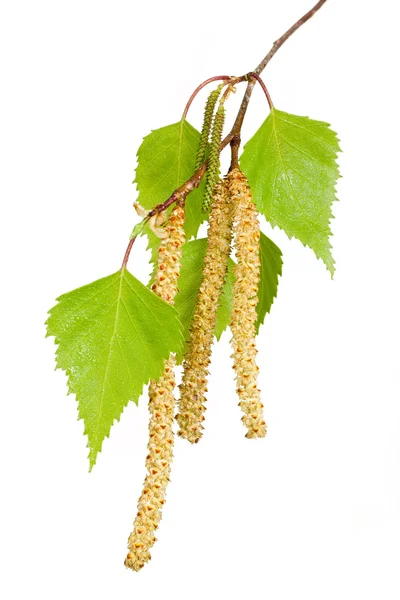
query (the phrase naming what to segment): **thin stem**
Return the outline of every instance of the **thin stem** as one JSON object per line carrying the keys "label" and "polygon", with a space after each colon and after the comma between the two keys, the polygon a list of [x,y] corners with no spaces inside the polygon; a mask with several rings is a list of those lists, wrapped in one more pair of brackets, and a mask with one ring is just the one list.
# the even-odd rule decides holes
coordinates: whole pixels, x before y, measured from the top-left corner
{"label": "thin stem", "polygon": [[256,72],[251,72],[253,73],[249,73],[249,77],[254,77],[258,82],[262,88],[265,94],[269,104],[270,110],[272,110],[274,106],[271,97],[267,88],[264,82],[261,78]]}
{"label": "thin stem", "polygon": [[268,53],[260,63],[254,71],[259,75],[270,61],[277,51],[287,40],[290,37],[305,23],[325,4],[327,0],[319,0],[315,6],[311,9],[304,15],[277,40],[274,43],[271,49]]}
{"label": "thin stem", "polygon": [[[320,0],[317,4],[303,16],[279,38],[274,43],[268,53],[259,64],[255,70],[256,74],[260,75],[270,61],[281,46],[305,23],[325,4],[327,0]],[[243,121],[255,83],[255,79],[251,79],[248,84],[231,133],[240,137],[240,133]]]}
{"label": "thin stem", "polygon": [[192,94],[188,101],[186,105],[182,116],[182,120],[186,118],[187,114],[192,103],[195,98],[200,91],[202,89],[207,85],[212,82],[215,81],[227,81],[232,79],[232,76],[228,76],[224,75],[222,76],[216,76],[208,79],[201,83],[195,90]]}
{"label": "thin stem", "polygon": [[136,237],[132,238],[131,238],[129,242],[126,250],[125,253],[121,268],[121,270],[126,268],[129,258],[131,251],[131,250],[136,239]]}
{"label": "thin stem", "polygon": [[231,162],[229,170],[230,171],[234,170],[239,168],[239,155],[240,137],[238,136],[233,136],[230,142],[231,150]]}

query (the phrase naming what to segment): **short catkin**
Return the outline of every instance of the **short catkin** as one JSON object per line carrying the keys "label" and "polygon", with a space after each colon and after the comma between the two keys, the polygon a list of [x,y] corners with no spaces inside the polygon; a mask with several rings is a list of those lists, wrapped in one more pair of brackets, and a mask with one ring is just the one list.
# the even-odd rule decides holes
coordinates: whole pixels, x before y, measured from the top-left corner
{"label": "short catkin", "polygon": [[267,429],[263,414],[263,405],[261,401],[257,381],[259,368],[256,363],[257,348],[255,343],[257,314],[256,309],[258,298],[258,289],[260,277],[260,259],[259,254],[260,232],[257,210],[252,198],[246,176],[238,169],[233,169],[228,175],[226,181],[234,208],[233,224],[234,244],[237,263],[234,269],[235,278],[231,322],[233,356],[237,392],[240,400],[239,405],[244,414],[241,420],[247,429],[246,438],[256,438],[265,437]]}
{"label": "short catkin", "polygon": [[[138,502],[138,511],[134,523],[133,530],[128,540],[128,552],[125,562],[125,566],[137,572],[151,559],[150,549],[156,541],[155,532],[159,525],[162,515],[162,507],[165,502],[166,490],[170,474],[174,441],[173,427],[175,407],[175,400],[174,396],[175,380],[174,374],[175,358],[171,355],[164,365],[164,370],[158,382],[152,381],[149,386],[149,408],[150,414],[148,452],[146,459],[146,468],[147,472],[142,493]],[[158,265],[152,290],[162,299],[172,305],[178,289],[177,284],[180,270],[181,250],[185,241],[184,228],[184,208],[178,205],[172,211],[168,222],[164,229],[166,236],[161,241],[158,253]]]}
{"label": "short catkin", "polygon": [[206,176],[205,188],[202,208],[203,212],[207,212],[209,209],[213,198],[215,185],[216,185],[220,176],[220,148],[225,118],[225,110],[224,101],[221,100],[217,109],[213,120],[212,127],[210,146]]}
{"label": "short catkin", "polygon": [[205,107],[203,123],[199,145],[196,157],[195,169],[198,169],[206,159],[211,128],[214,114],[214,110],[222,89],[223,85],[220,85],[217,89],[212,91],[208,97]]}
{"label": "short catkin", "polygon": [[219,300],[226,276],[231,247],[232,231],[232,207],[227,190],[225,180],[221,180],[214,188],[213,200],[209,222],[207,245],[202,275],[202,282],[199,289],[194,315],[192,320],[184,363],[182,381],[180,388],[179,412],[176,418],[180,428],[178,434],[192,443],[198,442],[202,435],[207,387],[207,379]]}

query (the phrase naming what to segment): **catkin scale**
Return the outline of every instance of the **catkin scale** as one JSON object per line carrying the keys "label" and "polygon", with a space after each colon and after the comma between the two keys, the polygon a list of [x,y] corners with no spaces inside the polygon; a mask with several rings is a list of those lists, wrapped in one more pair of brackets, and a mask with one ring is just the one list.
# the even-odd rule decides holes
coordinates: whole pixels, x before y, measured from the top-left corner
{"label": "catkin scale", "polygon": [[244,414],[241,420],[247,429],[246,438],[252,438],[265,437],[267,429],[263,414],[263,408],[257,383],[259,369],[256,363],[257,348],[255,343],[257,314],[256,309],[258,301],[258,290],[260,275],[260,260],[259,253],[260,231],[256,207],[252,199],[251,192],[245,175],[238,169],[233,169],[227,176],[227,185],[234,208],[234,223],[233,227],[234,241],[237,263],[234,269],[235,281],[233,295],[233,306],[231,322],[233,356],[237,392],[240,400],[239,404]]}
{"label": "catkin scale", "polygon": [[180,386],[179,412],[176,418],[180,428],[178,435],[193,443],[197,442],[202,435],[207,385],[208,370],[214,334],[219,299],[226,276],[231,246],[232,232],[232,205],[228,196],[225,181],[221,181],[215,186],[209,222],[207,247],[203,266],[202,281],[197,298],[195,312],[192,320],[183,368],[182,382]]}
{"label": "catkin scale", "polygon": [[[173,393],[175,386],[175,378],[174,373],[175,359],[172,355],[164,362],[164,370],[159,380],[149,382],[149,410],[150,414],[148,452],[146,459],[146,468],[147,472],[142,493],[138,502],[138,510],[134,523],[133,530],[128,539],[128,553],[125,560],[125,566],[135,571],[139,571],[151,557],[150,549],[156,541],[155,532],[161,520],[166,491],[170,475],[174,441],[173,427],[175,407],[175,398]],[[177,204],[172,211],[168,222],[164,229],[165,235],[160,244],[158,252],[158,263],[152,290],[162,299],[172,305],[178,289],[177,284],[180,270],[181,248],[185,241],[184,228],[184,209]]]}

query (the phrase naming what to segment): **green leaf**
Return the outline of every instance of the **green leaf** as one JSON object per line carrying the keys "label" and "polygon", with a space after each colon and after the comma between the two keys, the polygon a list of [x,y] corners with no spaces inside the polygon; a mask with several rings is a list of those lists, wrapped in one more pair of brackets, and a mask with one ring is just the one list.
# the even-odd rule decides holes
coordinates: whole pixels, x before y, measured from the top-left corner
{"label": "green leaf", "polygon": [[[197,151],[200,139],[200,133],[185,120],[153,131],[143,139],[138,151],[138,163],[135,180],[139,192],[138,203],[148,210],[152,208],[157,204],[164,202],[174,191],[194,174]],[[204,182],[199,188],[190,193],[186,202],[185,232],[188,240],[196,236],[200,225],[207,216],[202,213],[202,200],[204,192]]]}
{"label": "green leaf", "polygon": [[329,242],[330,232],[331,206],[335,198],[335,185],[339,175],[336,159],[340,150],[336,133],[326,123],[272,109],[271,113],[245,147],[241,159],[241,166],[249,181],[258,209],[273,226],[277,226],[284,230],[290,238],[294,236],[314,251],[317,258],[322,258],[333,277],[334,263]]}
{"label": "green leaf", "polygon": [[[175,307],[180,317],[184,330],[184,339],[188,339],[190,324],[194,315],[197,295],[202,279],[202,272],[207,243],[207,239],[199,239],[187,243],[183,246],[182,253],[181,270],[178,285],[179,291],[175,299]],[[224,286],[217,315],[217,320],[215,334],[219,340],[223,332],[229,324],[232,307],[233,275],[233,262],[230,258],[227,280]],[[182,356],[178,356],[178,363],[182,358]]]}
{"label": "green leaf", "polygon": [[258,319],[256,325],[257,333],[260,325],[264,323],[266,314],[269,313],[274,300],[277,296],[278,282],[278,276],[282,276],[282,267],[283,263],[281,250],[266,235],[261,232],[260,241],[260,257],[261,261],[259,290],[258,293],[259,301],[257,305],[257,309]]}
{"label": "green leaf", "polygon": [[137,403],[143,387],[151,379],[158,379],[162,371],[164,361],[171,352],[180,352],[182,342],[182,330],[176,310],[164,302],[127,271],[123,269],[114,274],[96,281],[59,297],[58,302],[49,312],[47,323],[47,336],[54,336],[57,345],[56,358],[57,368],[63,369],[68,377],[69,392],[75,394],[78,402],[79,418],[83,418],[88,439],[90,470],[95,463],[97,454],[101,450],[103,439],[108,436],[114,420],[118,420],[128,402],[132,400]]}

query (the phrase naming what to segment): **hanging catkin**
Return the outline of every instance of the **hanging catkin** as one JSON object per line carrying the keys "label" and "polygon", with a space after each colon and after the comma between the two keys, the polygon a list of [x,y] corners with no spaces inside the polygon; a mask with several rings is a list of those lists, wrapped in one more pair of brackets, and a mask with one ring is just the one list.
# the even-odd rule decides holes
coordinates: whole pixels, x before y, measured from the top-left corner
{"label": "hanging catkin", "polygon": [[195,311],[191,326],[183,368],[182,382],[180,388],[179,413],[176,418],[180,428],[178,434],[193,443],[198,441],[202,435],[205,406],[205,394],[207,390],[207,378],[216,321],[216,316],[219,299],[226,275],[231,246],[232,230],[232,205],[228,196],[225,181],[221,181],[215,186],[209,222],[207,246],[202,276],[202,280],[197,299]]}
{"label": "hanging catkin", "polygon": [[[164,370],[158,382],[152,381],[149,386],[149,408],[150,414],[148,452],[146,459],[147,472],[142,493],[138,503],[138,510],[133,529],[128,541],[128,552],[125,562],[125,566],[138,572],[151,557],[150,550],[156,540],[155,532],[161,520],[167,485],[169,480],[173,451],[173,426],[175,407],[175,399],[173,393],[175,386],[174,371],[175,359],[172,355],[164,364]],[[158,266],[152,288],[157,295],[169,304],[173,304],[177,289],[177,283],[180,269],[181,249],[185,241],[184,230],[184,209],[180,206],[176,206],[171,213],[168,223],[164,229],[165,236],[162,240],[158,252]]]}
{"label": "hanging catkin", "polygon": [[208,143],[209,143],[209,137],[214,114],[214,110],[217,102],[220,95],[221,90],[224,84],[221,84],[217,89],[212,91],[208,97],[205,107],[203,123],[199,145],[197,153],[196,160],[195,168],[198,169],[206,159]]}
{"label": "hanging catkin", "polygon": [[237,262],[234,271],[235,278],[231,324],[234,367],[236,375],[236,388],[240,400],[239,404],[244,414],[242,418],[243,423],[247,429],[246,438],[253,438],[264,437],[266,433],[266,425],[263,414],[263,408],[257,383],[259,369],[256,363],[257,352],[255,343],[256,329],[255,325],[257,318],[256,308],[258,300],[258,290],[260,275],[260,262],[259,253],[260,231],[256,207],[253,201],[246,177],[239,169],[233,169],[227,177],[227,183],[234,209],[233,220],[234,244]]}

